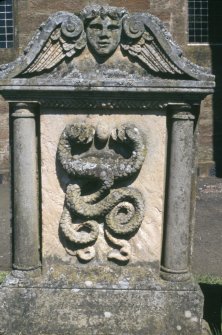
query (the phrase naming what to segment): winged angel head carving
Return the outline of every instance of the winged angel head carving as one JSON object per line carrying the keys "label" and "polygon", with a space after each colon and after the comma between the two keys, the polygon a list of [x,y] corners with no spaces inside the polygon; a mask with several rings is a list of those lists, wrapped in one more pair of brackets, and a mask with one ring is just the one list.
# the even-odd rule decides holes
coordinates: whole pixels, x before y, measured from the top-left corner
{"label": "winged angel head carving", "polygon": [[[93,54],[95,59],[104,62],[114,53],[119,46],[122,52],[130,58],[137,62],[146,69],[154,73],[165,74],[182,74],[184,73],[180,66],[171,58],[172,50],[172,42],[166,30],[158,19],[149,14],[139,13],[130,15],[124,8],[113,7],[109,6],[92,5],[84,8],[78,16],[67,12],[61,12],[57,13],[46,22],[44,35],[48,36],[46,41],[32,61],[26,68],[23,74],[38,73],[51,69],[64,60],[68,60],[79,55],[86,47]],[[155,30],[157,25],[163,37],[158,39]],[[173,45],[177,52],[177,58],[180,57],[178,49]]]}
{"label": "winged angel head carving", "polygon": [[91,51],[99,55],[104,56],[108,56],[112,54],[117,48],[121,40],[122,30],[122,23],[123,17],[127,14],[126,10],[122,8],[110,7],[105,7],[97,6],[95,7],[87,7],[82,11],[82,15],[85,27],[88,45]]}

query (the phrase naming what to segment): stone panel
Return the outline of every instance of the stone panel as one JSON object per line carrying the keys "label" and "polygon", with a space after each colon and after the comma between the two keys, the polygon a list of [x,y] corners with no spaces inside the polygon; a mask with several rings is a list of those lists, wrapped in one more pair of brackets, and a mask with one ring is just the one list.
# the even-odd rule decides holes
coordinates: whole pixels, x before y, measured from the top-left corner
{"label": "stone panel", "polygon": [[[60,260],[73,262],[73,258],[67,254],[60,240],[59,231],[59,222],[63,209],[65,194],[65,190],[70,181],[66,173],[60,168],[56,162],[56,154],[59,138],[66,125],[74,122],[83,121],[89,124],[96,125],[98,122],[106,124],[110,127],[110,130],[116,126],[128,122],[134,124],[146,134],[147,140],[147,156],[138,177],[133,182],[130,186],[137,188],[142,194],[145,200],[145,216],[141,227],[136,235],[131,239],[132,253],[132,262],[144,261],[151,262],[160,260],[162,229],[163,198],[164,186],[165,164],[166,128],[166,120],[164,115],[145,115],[137,116],[136,114],[126,115],[93,115],[62,115],[58,112],[53,115],[49,112],[41,115],[41,148],[42,170],[42,211],[43,233],[43,253],[44,257],[53,257],[62,258]],[[109,248],[104,239],[102,225],[100,225],[100,236],[96,247],[99,261],[104,261],[104,255],[108,253]],[[156,127],[158,127],[158,132],[155,131]]]}

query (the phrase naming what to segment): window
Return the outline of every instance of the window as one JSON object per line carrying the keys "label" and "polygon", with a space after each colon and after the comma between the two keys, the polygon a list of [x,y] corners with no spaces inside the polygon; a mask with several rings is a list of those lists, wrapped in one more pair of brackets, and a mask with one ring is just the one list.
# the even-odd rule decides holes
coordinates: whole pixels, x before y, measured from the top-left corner
{"label": "window", "polygon": [[13,0],[0,0],[0,48],[12,48],[14,43],[14,31],[13,12]]}
{"label": "window", "polygon": [[189,36],[189,43],[203,43],[218,44],[222,44],[222,0],[188,0]]}
{"label": "window", "polygon": [[188,0],[189,20],[189,42],[192,43],[208,43],[209,36],[208,27],[208,0]]}

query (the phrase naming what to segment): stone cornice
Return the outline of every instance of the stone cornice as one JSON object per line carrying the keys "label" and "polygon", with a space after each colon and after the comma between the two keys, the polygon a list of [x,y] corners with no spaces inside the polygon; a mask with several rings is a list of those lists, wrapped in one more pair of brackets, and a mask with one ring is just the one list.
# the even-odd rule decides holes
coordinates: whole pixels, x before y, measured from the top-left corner
{"label": "stone cornice", "polygon": [[172,105],[175,110],[178,105],[178,111],[175,111],[175,116],[180,110],[181,106],[186,106],[186,109],[194,111],[193,106],[199,106],[199,100],[191,99],[190,95],[183,96],[183,100],[178,100],[174,97],[162,96],[162,99],[158,99],[158,97],[146,98],[145,95],[140,96],[136,95],[121,97],[121,95],[112,97],[104,95],[94,96],[81,95],[71,98],[66,97],[60,98],[53,95],[41,95],[38,97],[33,95],[23,94],[15,94],[14,96],[10,94],[10,99],[8,99],[12,106],[16,105],[18,103],[22,102],[22,103],[39,105],[43,108],[52,109],[58,109],[62,112],[69,110],[74,112],[76,111],[84,113],[115,113],[122,112],[139,114],[149,112],[167,113],[172,114]]}

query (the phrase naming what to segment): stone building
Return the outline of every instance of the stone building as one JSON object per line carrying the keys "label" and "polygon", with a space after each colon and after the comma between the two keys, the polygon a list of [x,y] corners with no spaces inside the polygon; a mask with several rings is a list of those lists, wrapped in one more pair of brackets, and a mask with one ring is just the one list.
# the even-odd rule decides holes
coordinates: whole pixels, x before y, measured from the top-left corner
{"label": "stone building", "polygon": [[[217,87],[214,96],[210,96],[203,102],[199,126],[199,138],[200,146],[198,159],[199,173],[202,177],[214,174],[218,176],[222,176],[221,142],[222,140],[221,132],[222,118],[220,115],[220,110],[221,98],[219,93],[222,80],[222,76],[220,68],[219,56],[222,48],[220,44],[222,37],[221,27],[219,27],[220,18],[218,13],[222,14],[220,1],[215,0],[210,2],[208,7],[208,0],[140,0],[136,1],[130,0],[107,0],[109,1],[98,0],[97,4],[106,4],[114,6],[126,6],[130,12],[142,11],[146,11],[160,18],[164,23],[173,36],[173,38],[181,47],[186,57],[195,63],[202,66],[210,67],[216,75]],[[79,12],[85,5],[93,3],[90,1],[68,0],[64,2],[48,0],[0,0],[0,64],[7,63],[15,59],[21,54],[37,28],[47,19],[49,15],[58,11]],[[1,221],[1,230],[5,237],[0,252],[0,269],[9,268],[11,263],[10,250],[10,232],[8,228],[9,216],[9,180],[10,182],[9,163],[10,156],[9,149],[9,125],[7,104],[0,97],[0,178],[1,196],[4,201],[2,212],[0,213]]]}

